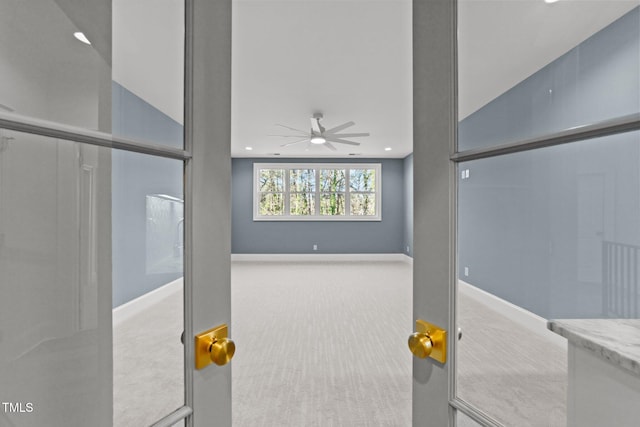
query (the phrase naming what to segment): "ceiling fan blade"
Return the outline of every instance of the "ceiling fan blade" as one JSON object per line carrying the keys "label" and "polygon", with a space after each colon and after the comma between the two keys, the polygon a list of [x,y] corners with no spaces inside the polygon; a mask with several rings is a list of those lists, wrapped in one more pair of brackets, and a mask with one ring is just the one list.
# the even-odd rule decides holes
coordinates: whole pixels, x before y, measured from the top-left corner
{"label": "ceiling fan blade", "polygon": [[328,142],[326,142],[322,145],[324,145],[329,149],[333,151],[337,151],[337,148]]}
{"label": "ceiling fan blade", "polygon": [[321,126],[320,126],[318,118],[313,117],[309,120],[311,120],[311,128],[314,134],[321,134],[322,132]]}
{"label": "ceiling fan blade", "polygon": [[325,131],[325,135],[327,134],[331,134],[335,133],[352,126],[356,124],[352,121],[349,122],[345,123],[336,127],[326,130]]}
{"label": "ceiling fan blade", "polygon": [[308,135],[309,132],[294,128],[284,125],[280,124],[276,124],[276,126],[278,126],[286,128],[290,130],[296,131],[301,133],[305,135]]}
{"label": "ceiling fan blade", "polygon": [[308,138],[305,138],[295,141],[280,145],[282,147],[290,146],[291,145],[308,140]]}
{"label": "ceiling fan blade", "polygon": [[343,134],[336,134],[328,135],[326,136],[335,137],[341,137],[339,138],[346,137],[363,137],[370,136],[370,133],[345,133]]}
{"label": "ceiling fan blade", "polygon": [[325,137],[327,141],[331,141],[332,142],[346,144],[350,145],[359,146],[360,144],[361,143],[346,140],[338,138]]}
{"label": "ceiling fan blade", "polygon": [[304,135],[283,135],[271,134],[266,136],[276,137],[293,138],[299,138],[303,136]]}

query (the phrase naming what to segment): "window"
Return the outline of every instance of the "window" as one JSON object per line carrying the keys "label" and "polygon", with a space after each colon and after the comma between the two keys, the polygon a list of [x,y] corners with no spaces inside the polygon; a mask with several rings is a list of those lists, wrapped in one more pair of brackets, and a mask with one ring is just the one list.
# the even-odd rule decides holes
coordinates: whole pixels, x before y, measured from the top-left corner
{"label": "window", "polygon": [[295,164],[255,163],[254,168],[254,220],[352,220],[377,221],[381,220],[381,197],[380,190],[381,164]]}

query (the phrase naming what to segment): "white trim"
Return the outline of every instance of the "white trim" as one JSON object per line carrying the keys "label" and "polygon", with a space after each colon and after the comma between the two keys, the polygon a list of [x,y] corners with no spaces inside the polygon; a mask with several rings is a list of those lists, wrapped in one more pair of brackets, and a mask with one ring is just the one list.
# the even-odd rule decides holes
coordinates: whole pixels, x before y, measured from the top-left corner
{"label": "white trim", "polygon": [[58,139],[128,151],[181,160],[187,160],[191,158],[191,154],[186,150],[145,141],[141,141],[115,136],[107,133],[76,127],[69,125],[35,118],[12,113],[5,113],[0,111],[0,128],[20,132],[45,136],[48,141],[54,142]]}
{"label": "white trim", "polygon": [[180,278],[136,298],[113,309],[113,326],[115,327],[139,313],[155,304],[174,293],[182,291],[183,285],[183,278]]}
{"label": "white trim", "polygon": [[408,257],[404,254],[398,253],[373,253],[369,254],[231,254],[231,262],[342,262],[367,261],[378,262],[382,261],[395,262],[405,262]]}
{"label": "white trim", "polygon": [[[372,221],[382,221],[382,163],[260,163],[254,162],[253,167],[253,181],[252,185],[253,203],[253,221]],[[290,169],[315,169],[316,188],[314,192],[315,210],[317,214],[308,216],[302,215],[290,215],[289,195],[291,194],[289,186],[289,173]],[[375,191],[370,192],[375,196],[376,215],[368,216],[350,215],[350,194],[362,194],[366,192],[351,191],[349,187],[349,169],[372,169],[376,170]],[[284,198],[284,214],[271,216],[259,214],[259,169],[284,169],[284,189],[282,193]],[[320,173],[322,169],[346,169],[345,186],[345,191],[340,193],[345,195],[345,214],[337,216],[320,215],[320,200],[322,193],[320,186]]]}
{"label": "white trim", "polygon": [[547,329],[547,319],[546,319],[498,297],[461,280],[458,280],[458,291],[490,309],[500,314],[505,316],[519,325],[548,340],[565,350],[567,349],[567,341],[568,340]]}

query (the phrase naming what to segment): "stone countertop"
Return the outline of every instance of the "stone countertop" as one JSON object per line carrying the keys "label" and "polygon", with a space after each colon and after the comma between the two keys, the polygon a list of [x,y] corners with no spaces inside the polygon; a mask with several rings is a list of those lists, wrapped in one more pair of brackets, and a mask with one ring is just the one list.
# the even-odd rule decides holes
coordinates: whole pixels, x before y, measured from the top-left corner
{"label": "stone countertop", "polygon": [[562,319],[558,320],[550,320],[547,325],[550,330],[566,338],[572,344],[590,351],[598,357],[614,365],[631,372],[640,377],[640,319]]}

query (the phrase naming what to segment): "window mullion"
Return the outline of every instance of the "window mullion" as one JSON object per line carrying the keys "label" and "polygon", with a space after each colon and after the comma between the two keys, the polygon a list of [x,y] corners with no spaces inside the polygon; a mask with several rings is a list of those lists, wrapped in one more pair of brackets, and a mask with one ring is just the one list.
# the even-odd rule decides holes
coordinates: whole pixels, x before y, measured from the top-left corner
{"label": "window mullion", "polygon": [[283,197],[285,198],[284,203],[284,211],[283,216],[290,216],[290,168],[285,168],[284,179],[285,177],[284,188],[284,192]]}
{"label": "window mullion", "polygon": [[351,216],[350,213],[351,212],[350,207],[350,168],[346,168],[345,171],[345,216]]}
{"label": "window mullion", "polygon": [[321,186],[320,183],[320,168],[315,168],[314,173],[315,171],[315,175],[316,183],[314,195],[315,211],[315,215],[317,216],[321,216],[320,203]]}

